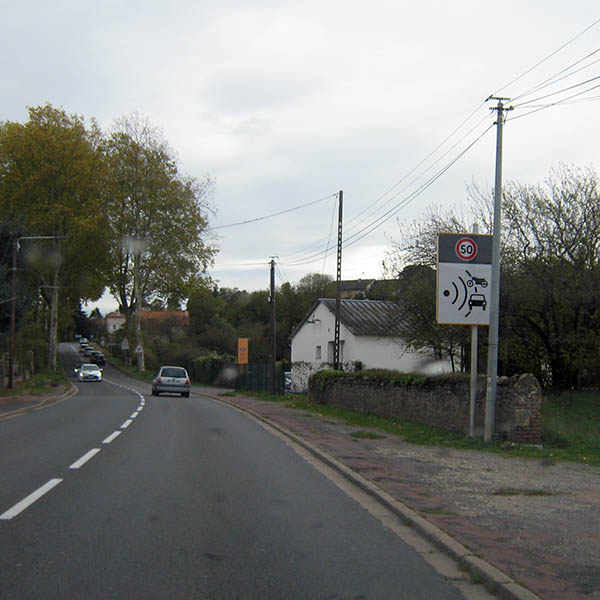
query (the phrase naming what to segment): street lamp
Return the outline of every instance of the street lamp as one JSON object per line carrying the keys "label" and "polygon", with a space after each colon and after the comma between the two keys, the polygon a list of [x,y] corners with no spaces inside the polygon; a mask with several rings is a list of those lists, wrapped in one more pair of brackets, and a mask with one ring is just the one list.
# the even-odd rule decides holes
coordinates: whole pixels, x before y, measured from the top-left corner
{"label": "street lamp", "polygon": [[16,322],[16,289],[17,253],[20,247],[20,240],[39,239],[61,239],[67,236],[22,236],[14,238],[12,257],[12,271],[11,294],[11,312],[10,323],[9,346],[9,377],[8,386],[11,391],[14,387],[14,374],[15,352]]}

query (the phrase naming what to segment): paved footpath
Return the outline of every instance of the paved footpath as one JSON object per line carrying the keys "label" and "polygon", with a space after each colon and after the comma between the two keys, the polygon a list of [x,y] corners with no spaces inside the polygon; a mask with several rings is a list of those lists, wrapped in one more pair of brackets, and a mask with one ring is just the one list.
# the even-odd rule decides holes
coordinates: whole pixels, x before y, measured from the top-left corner
{"label": "paved footpath", "polygon": [[[313,412],[291,408],[285,403],[276,403],[230,393],[223,389],[194,386],[194,394],[207,395],[245,411],[274,427],[336,470],[393,511],[428,539],[472,571],[476,570],[498,597],[513,600],[600,600],[600,469],[579,464],[506,457],[490,453],[408,444],[396,435],[370,439],[353,436],[359,428]],[[56,402],[73,391],[60,389],[47,398],[24,398],[0,407],[0,419]]]}

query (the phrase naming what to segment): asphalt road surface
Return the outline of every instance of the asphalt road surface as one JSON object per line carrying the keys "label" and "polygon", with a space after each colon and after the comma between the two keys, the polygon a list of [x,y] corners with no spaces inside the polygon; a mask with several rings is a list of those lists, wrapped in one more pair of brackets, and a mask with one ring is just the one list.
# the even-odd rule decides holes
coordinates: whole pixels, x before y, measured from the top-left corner
{"label": "asphalt road surface", "polygon": [[[402,599],[453,600],[463,597],[419,555],[282,441],[245,415],[208,397],[151,396],[150,385],[131,380],[107,365],[101,383],[77,383],[80,392],[58,404],[0,422],[0,541],[2,566],[0,570],[0,598],[7,599],[111,598],[138,599]],[[76,345],[60,344],[61,358],[67,368],[77,360]]]}

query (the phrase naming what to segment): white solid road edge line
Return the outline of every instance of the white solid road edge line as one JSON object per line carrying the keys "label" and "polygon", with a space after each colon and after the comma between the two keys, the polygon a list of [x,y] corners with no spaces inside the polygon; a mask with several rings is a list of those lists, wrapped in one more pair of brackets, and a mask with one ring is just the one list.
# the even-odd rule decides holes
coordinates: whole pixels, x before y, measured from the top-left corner
{"label": "white solid road edge line", "polygon": [[0,520],[9,520],[18,515],[41,497],[52,489],[62,481],[62,479],[51,479],[46,483],[0,516]]}
{"label": "white solid road edge line", "polygon": [[94,448],[88,452],[76,461],[71,465],[70,464],[69,469],[78,469],[82,466],[100,451],[100,448]]}
{"label": "white solid road edge line", "polygon": [[115,431],[104,440],[103,441],[102,443],[107,444],[111,443],[111,442],[123,432],[120,431]]}

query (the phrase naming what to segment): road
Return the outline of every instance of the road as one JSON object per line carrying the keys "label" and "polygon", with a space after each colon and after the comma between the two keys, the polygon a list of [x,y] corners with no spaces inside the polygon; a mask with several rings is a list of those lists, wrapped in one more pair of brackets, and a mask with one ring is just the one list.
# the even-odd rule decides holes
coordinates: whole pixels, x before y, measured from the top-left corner
{"label": "road", "polygon": [[[212,399],[193,395],[188,399],[171,396],[151,397],[149,385],[132,380],[107,365],[104,382],[79,384],[79,393],[58,404],[0,422],[0,535],[2,551],[0,599],[126,598],[132,599],[404,599],[453,600],[463,597],[417,553],[281,440],[241,413]],[[78,359],[74,345],[60,344],[61,359],[66,367]]]}

